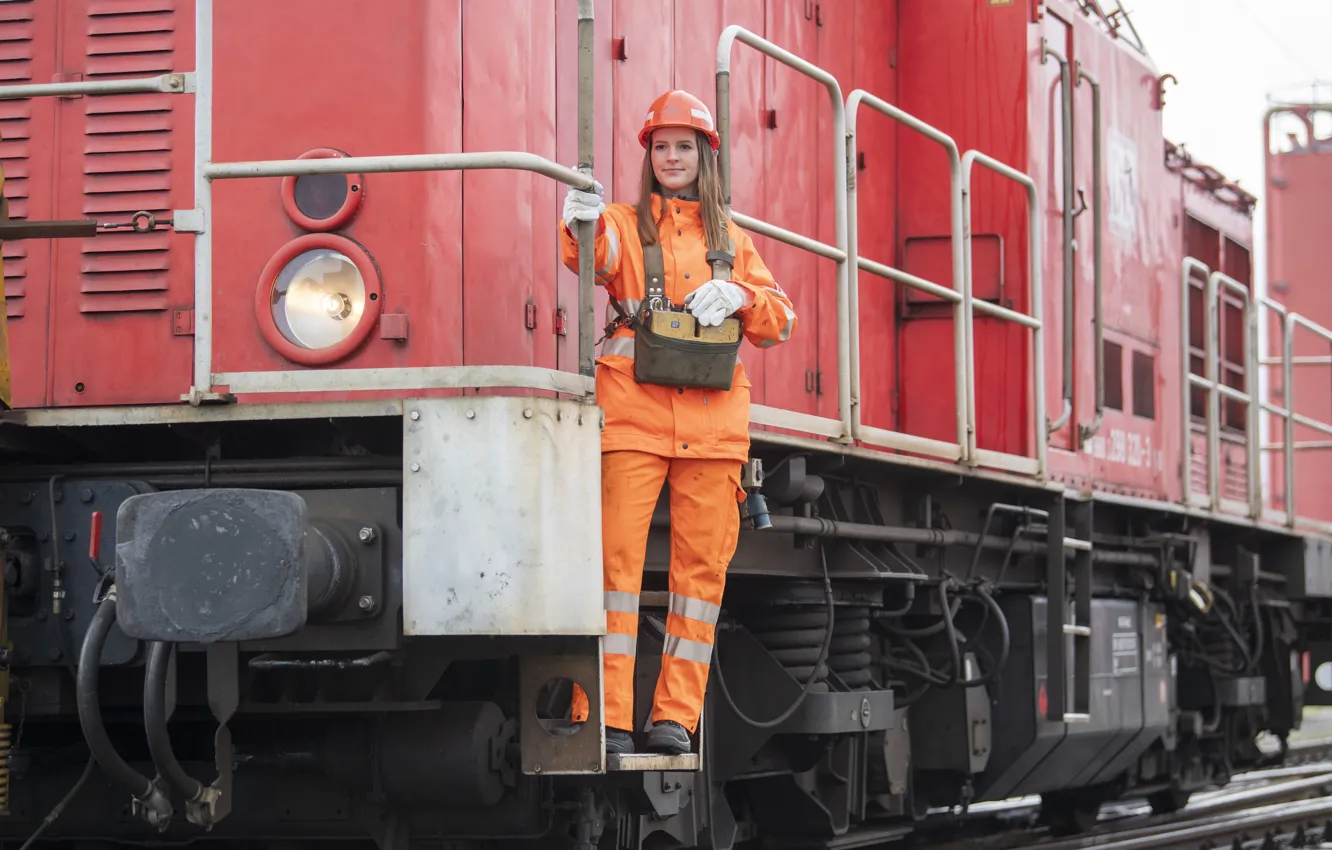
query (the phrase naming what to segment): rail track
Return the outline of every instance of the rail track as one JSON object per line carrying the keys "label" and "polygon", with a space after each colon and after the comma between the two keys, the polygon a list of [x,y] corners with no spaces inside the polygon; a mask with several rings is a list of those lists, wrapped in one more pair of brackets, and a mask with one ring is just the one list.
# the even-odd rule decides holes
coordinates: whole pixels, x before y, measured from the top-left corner
{"label": "rail track", "polygon": [[[1168,850],[1275,850],[1282,847],[1308,847],[1332,842],[1332,736],[1291,742],[1281,766],[1234,775],[1227,787],[1195,793],[1187,805],[1176,813],[1156,815],[1145,800],[1128,800],[1102,805],[1095,828],[1076,836],[1057,836],[1038,822],[1040,798],[1034,797],[977,804],[964,813],[943,811],[933,813],[939,826],[932,840],[918,831],[906,844],[929,850],[1144,850],[1148,848]],[[868,844],[849,836],[826,846],[840,850]],[[955,832],[946,839],[942,835],[949,819]],[[880,841],[892,842],[893,836],[884,835]]]}

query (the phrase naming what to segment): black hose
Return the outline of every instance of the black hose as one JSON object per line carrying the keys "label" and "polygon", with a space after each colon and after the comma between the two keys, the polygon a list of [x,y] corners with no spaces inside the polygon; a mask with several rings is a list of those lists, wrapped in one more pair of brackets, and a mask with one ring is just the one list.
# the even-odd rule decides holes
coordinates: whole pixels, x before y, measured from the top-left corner
{"label": "black hose", "polygon": [[[919,666],[886,658],[883,663],[886,668],[914,675],[925,683],[947,688],[961,687],[966,688],[985,686],[995,682],[1007,661],[1011,650],[1011,635],[1009,625],[999,605],[985,589],[978,587],[970,591],[986,608],[985,616],[975,636],[967,638],[959,633],[953,620],[962,600],[962,596],[949,597],[949,584],[946,580],[938,585],[939,601],[943,614],[936,628],[915,630],[917,633],[947,631],[951,667],[945,674],[933,669],[923,653],[907,635],[888,626],[889,633],[897,636],[900,644],[919,660]],[[996,661],[978,644],[975,649],[992,662],[983,674],[975,678],[963,679],[961,644],[975,642],[992,614],[1001,633],[999,656]]]}
{"label": "black hose", "polygon": [[718,650],[714,648],[712,665],[716,671],[717,681],[724,698],[731,709],[742,722],[756,729],[771,729],[787,721],[803,703],[819,676],[819,670],[827,663],[834,634],[835,604],[827,563],[825,547],[820,544],[820,557],[823,573],[825,595],[827,607],[826,635],[818,657],[814,664],[809,678],[794,701],[783,713],[772,719],[761,721],[755,720],[744,713],[735,702],[726,683]]}
{"label": "black hose", "polygon": [[1255,663],[1254,672],[1261,673],[1262,657],[1265,645],[1264,615],[1258,599],[1258,585],[1256,581],[1250,588],[1251,600],[1254,614],[1256,633],[1256,643],[1253,653]]}
{"label": "black hose", "polygon": [[[1011,637],[1009,625],[999,605],[987,591],[978,588],[975,593],[994,615],[1000,630],[1000,651],[999,658],[991,665],[991,669],[977,679],[965,681],[960,684],[964,687],[975,687],[989,684],[995,681],[1005,665],[1010,653],[1011,643]],[[976,637],[980,637],[978,631]]]}
{"label": "black hose", "polygon": [[95,757],[90,756],[81,775],[76,782],[66,794],[51,810],[42,821],[37,828],[25,841],[21,846],[19,850],[28,850],[37,839],[54,823],[82,789],[89,779],[97,762]]}
{"label": "black hose", "polygon": [[165,693],[167,675],[172,646],[167,642],[155,641],[150,644],[144,687],[144,720],[148,746],[152,760],[160,775],[182,792],[188,801],[195,802],[202,797],[204,790],[203,784],[189,775],[175,756],[169,736]]}
{"label": "black hose", "polygon": [[943,622],[949,643],[949,648],[951,660],[951,667],[944,687],[949,688],[956,686],[963,680],[960,645],[953,618],[954,612],[950,607],[950,602],[948,594],[948,581],[941,581],[938,586]]}
{"label": "black hose", "polygon": [[108,736],[102,721],[98,690],[101,654],[116,617],[115,595],[110,595],[99,604],[82,644],[77,673],[76,701],[82,731],[96,761],[113,782],[129,791],[136,799],[144,800],[151,796],[155,790],[151,781],[135,770],[118,754]]}

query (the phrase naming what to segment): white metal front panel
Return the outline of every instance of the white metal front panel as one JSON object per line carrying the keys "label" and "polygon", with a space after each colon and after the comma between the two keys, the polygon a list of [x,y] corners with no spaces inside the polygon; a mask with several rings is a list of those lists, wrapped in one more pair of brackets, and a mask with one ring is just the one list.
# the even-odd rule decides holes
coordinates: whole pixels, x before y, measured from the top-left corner
{"label": "white metal front panel", "polygon": [[407,401],[404,406],[404,627],[406,635],[599,635],[605,632],[600,517],[600,409],[577,401],[527,397],[475,396]]}

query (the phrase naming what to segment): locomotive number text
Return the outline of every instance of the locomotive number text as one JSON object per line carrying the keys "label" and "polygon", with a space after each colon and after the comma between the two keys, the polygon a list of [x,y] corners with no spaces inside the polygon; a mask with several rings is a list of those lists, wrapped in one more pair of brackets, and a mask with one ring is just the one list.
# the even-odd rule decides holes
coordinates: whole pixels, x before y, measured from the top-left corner
{"label": "locomotive number text", "polygon": [[1131,468],[1151,468],[1159,465],[1153,449],[1151,436],[1118,428],[1110,428],[1106,432],[1094,436],[1086,449],[1095,459],[1111,463],[1125,465]]}

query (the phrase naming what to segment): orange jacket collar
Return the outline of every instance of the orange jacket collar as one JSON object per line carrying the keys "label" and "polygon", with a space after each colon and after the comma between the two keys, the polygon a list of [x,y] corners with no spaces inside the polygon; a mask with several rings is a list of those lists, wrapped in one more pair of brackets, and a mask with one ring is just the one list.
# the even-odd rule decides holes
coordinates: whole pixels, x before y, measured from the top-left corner
{"label": "orange jacket collar", "polygon": [[[665,197],[675,206],[681,210],[681,214],[690,214],[696,216],[701,216],[701,207],[700,202],[696,196],[681,194],[666,193]],[[652,196],[652,210],[654,219],[660,219],[663,212],[662,208],[663,198],[662,194],[654,192]]]}

